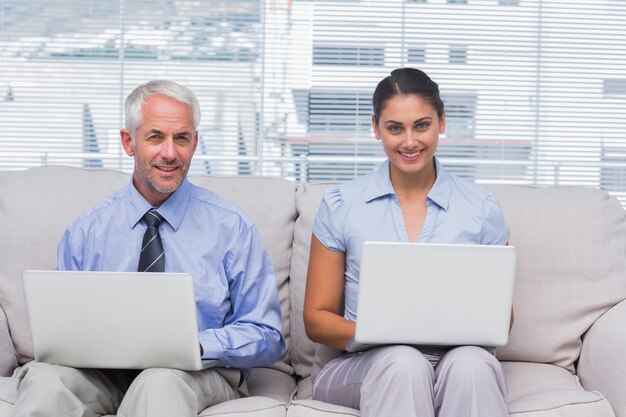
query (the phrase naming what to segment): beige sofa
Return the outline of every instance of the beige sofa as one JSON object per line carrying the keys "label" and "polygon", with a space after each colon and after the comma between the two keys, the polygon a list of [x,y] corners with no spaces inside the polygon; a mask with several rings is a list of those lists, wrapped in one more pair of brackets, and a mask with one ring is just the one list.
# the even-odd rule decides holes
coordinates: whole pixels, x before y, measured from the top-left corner
{"label": "beige sofa", "polygon": [[[626,417],[626,215],[620,204],[604,192],[580,188],[538,188],[518,186],[489,186],[501,202],[511,231],[510,243],[518,247],[518,271],[515,295],[516,319],[509,344],[496,352],[502,361],[510,389],[510,416],[537,417]],[[256,223],[274,264],[284,317],[284,328],[289,348],[285,357],[272,368],[254,369],[249,382],[251,397],[228,402],[202,411],[201,416],[288,416],[292,417],[359,416],[358,411],[310,400],[313,373],[329,355],[328,349],[319,349],[307,339],[302,322],[302,308],[311,224],[326,185],[300,185],[286,180],[263,178],[243,178],[191,177],[192,182],[217,192],[241,206]],[[87,207],[128,183],[129,175],[113,171],[55,167],[43,167],[19,172],[0,172],[0,417],[9,415],[16,396],[16,381],[12,376],[14,369],[32,358],[31,341],[21,286],[22,269],[49,269],[55,267],[55,248],[67,224]]]}

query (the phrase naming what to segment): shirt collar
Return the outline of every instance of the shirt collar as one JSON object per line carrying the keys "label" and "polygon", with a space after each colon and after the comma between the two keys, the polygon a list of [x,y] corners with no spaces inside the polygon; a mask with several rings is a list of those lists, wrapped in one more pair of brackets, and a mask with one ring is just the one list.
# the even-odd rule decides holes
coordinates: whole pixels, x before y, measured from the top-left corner
{"label": "shirt collar", "polygon": [[427,198],[434,202],[435,204],[439,205],[442,209],[447,210],[450,198],[450,185],[451,180],[449,175],[437,158],[434,157],[436,173],[436,180],[431,189],[427,195]]}
{"label": "shirt collar", "polygon": [[374,172],[370,181],[368,181],[365,192],[365,201],[367,203],[380,197],[391,195],[396,195],[391,182],[389,170],[390,162],[387,158]]}
{"label": "shirt collar", "polygon": [[[175,192],[167,198],[163,204],[158,209],[159,214],[172,226],[174,230],[177,230],[181,223],[191,194],[191,183],[185,178]],[[152,205],[138,192],[133,183],[131,177],[131,181],[128,187],[128,193],[129,197],[128,202],[129,225],[132,229],[139,223],[146,212],[152,208]]]}
{"label": "shirt collar", "polygon": [[[387,159],[381,164],[373,174],[372,180],[368,182],[365,193],[366,203],[384,196],[392,195],[396,195],[391,182],[389,168],[391,162]],[[443,209],[447,210],[449,201],[450,189],[450,179],[449,175],[445,170],[437,158],[434,158],[436,171],[437,174],[435,183],[426,197],[432,201]]]}

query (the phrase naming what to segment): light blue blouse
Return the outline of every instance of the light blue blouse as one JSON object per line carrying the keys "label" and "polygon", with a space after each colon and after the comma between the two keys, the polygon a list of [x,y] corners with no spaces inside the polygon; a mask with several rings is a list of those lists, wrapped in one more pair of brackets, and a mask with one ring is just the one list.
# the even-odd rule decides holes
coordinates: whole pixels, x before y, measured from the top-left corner
{"label": "light blue blouse", "polygon": [[[391,183],[389,169],[390,163],[388,159],[374,172],[346,183],[328,189],[322,201],[313,226],[313,233],[327,249],[346,253],[345,288],[345,318],[356,322],[360,258],[363,241],[376,241],[409,242],[398,198]],[[427,214],[417,242],[504,245],[508,240],[508,230],[499,204],[491,193],[477,185],[447,173],[435,157],[437,178],[426,199]]]}

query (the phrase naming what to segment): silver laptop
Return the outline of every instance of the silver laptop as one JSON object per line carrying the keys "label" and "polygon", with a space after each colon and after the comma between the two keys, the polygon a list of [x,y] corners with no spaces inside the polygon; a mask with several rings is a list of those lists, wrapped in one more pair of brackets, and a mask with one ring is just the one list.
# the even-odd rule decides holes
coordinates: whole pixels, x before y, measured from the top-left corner
{"label": "silver laptop", "polygon": [[217,365],[217,360],[201,361],[192,275],[177,273],[91,272],[81,271],[43,271],[25,270],[23,274],[23,282],[32,336],[35,360],[48,363],[87,368],[145,369],[153,367],[161,367],[188,370],[197,370]]}
{"label": "silver laptop", "polygon": [[355,337],[349,343],[346,350],[357,351],[384,344],[399,344],[440,346],[473,345],[492,347],[505,345],[508,340],[516,264],[516,248],[509,246],[374,242],[365,242],[362,251]]}

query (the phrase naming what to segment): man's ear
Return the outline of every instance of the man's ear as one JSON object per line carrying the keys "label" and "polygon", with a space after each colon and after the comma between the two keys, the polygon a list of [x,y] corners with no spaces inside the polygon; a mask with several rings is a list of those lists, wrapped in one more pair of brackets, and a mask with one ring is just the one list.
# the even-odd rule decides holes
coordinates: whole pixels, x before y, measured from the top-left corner
{"label": "man's ear", "polygon": [[121,143],[125,151],[128,156],[133,157],[135,152],[134,147],[134,146],[131,134],[125,129],[121,129],[120,132],[121,139]]}

